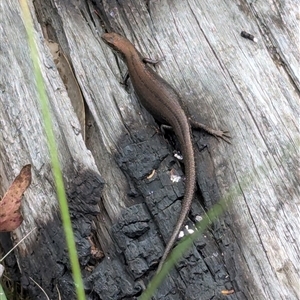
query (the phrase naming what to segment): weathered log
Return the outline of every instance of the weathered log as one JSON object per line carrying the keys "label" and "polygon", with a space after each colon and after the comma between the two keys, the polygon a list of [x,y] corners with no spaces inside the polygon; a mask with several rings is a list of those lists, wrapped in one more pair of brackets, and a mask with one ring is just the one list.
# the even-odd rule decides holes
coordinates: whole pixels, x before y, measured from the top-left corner
{"label": "weathered log", "polygon": [[[196,242],[159,289],[154,299],[220,299],[222,290],[235,290],[229,299],[298,299],[300,295],[298,267],[299,263],[299,162],[297,158],[299,143],[299,56],[296,23],[296,2],[283,3],[259,1],[242,3],[213,1],[144,1],[92,1],[36,1],[31,7],[40,62],[50,103],[54,127],[88,299],[132,299],[141,293],[142,285],[150,280],[177,219],[184,190],[184,180],[172,184],[170,176],[175,173],[183,177],[184,168],[175,159],[172,152],[179,149],[171,132],[164,138],[154,120],[139,103],[131,87],[120,84],[127,67],[100,39],[102,31],[116,31],[131,40],[146,57],[165,59],[156,66],[156,71],[176,88],[182,99],[182,104],[195,119],[216,128],[228,129],[232,137],[232,145],[225,144],[202,132],[194,132],[198,185],[188,225],[196,220],[233,189],[239,190],[222,218],[214,221],[209,231]],[[1,166],[0,170],[2,194],[23,165],[32,163],[33,181],[25,195],[22,207],[24,223],[11,234],[14,244],[32,228],[38,227],[14,252],[20,270],[19,279],[34,299],[43,299],[43,294],[30,277],[40,284],[51,298],[57,298],[57,286],[63,299],[75,299],[48,153],[26,36],[18,0],[0,3],[1,52],[0,61]],[[57,62],[60,56],[52,57],[46,41],[59,45],[60,54],[68,63]],[[243,29],[257,37],[257,43],[239,36]],[[0,235],[1,245],[7,249],[7,235]],[[148,177],[155,170],[154,176]]]}

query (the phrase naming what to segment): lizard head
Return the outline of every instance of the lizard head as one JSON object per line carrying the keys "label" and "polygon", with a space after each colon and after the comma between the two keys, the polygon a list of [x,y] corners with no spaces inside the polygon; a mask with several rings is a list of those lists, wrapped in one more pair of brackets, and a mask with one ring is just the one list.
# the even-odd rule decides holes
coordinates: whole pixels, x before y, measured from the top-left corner
{"label": "lizard head", "polygon": [[112,32],[108,33],[105,33],[101,36],[102,40],[114,50],[121,54],[124,57],[132,49],[134,49],[134,47],[130,41],[124,37],[116,33]]}

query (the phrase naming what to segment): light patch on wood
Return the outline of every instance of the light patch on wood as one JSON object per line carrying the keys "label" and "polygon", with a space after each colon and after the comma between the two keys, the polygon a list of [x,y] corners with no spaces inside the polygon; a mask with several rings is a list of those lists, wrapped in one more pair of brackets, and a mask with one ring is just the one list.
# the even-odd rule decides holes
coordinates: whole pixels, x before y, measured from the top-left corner
{"label": "light patch on wood", "polygon": [[78,118],[80,123],[82,135],[85,140],[85,113],[84,100],[81,91],[74,73],[70,64],[68,60],[62,51],[62,50],[58,43],[45,39],[46,43],[48,46],[53,57],[53,59],[62,80],[65,86],[67,91],[73,107]]}

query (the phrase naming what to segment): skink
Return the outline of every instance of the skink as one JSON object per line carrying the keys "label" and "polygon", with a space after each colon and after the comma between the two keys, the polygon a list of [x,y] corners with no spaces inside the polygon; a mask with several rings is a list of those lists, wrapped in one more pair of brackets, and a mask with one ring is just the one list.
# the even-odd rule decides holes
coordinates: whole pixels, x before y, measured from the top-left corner
{"label": "skink", "polygon": [[191,126],[203,129],[216,137],[219,137],[225,140],[229,137],[226,132],[211,129],[203,124],[192,121],[189,119],[180,104],[180,98],[176,91],[162,78],[144,63],[142,56],[130,41],[116,33],[106,33],[102,35],[103,41],[116,51],[121,54],[128,68],[128,73],[135,91],[143,106],[161,123],[170,125],[173,129],[175,134],[178,138],[183,156],[186,177],[184,198],[183,198],[181,211],[177,223],[169,240],[166,246],[165,251],[159,263],[158,270],[159,271],[171,250],[186,219],[190,209],[194,193],[196,181],[194,150],[191,135]]}

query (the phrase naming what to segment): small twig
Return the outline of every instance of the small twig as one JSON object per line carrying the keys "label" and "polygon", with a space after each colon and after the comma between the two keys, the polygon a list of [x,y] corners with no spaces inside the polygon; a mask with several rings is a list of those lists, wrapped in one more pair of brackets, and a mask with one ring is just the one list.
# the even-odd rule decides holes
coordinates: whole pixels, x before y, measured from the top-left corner
{"label": "small twig", "polygon": [[57,283],[55,286],[57,290],[58,296],[58,300],[61,300],[61,297],[60,292],[57,286]]}
{"label": "small twig", "polygon": [[6,253],[6,255],[0,259],[0,262],[2,262],[15,248],[26,238],[33,232],[34,229],[35,231],[36,227],[34,227],[31,231],[24,236],[11,250],[10,249],[8,253]]}
{"label": "small twig", "polygon": [[50,300],[50,299],[43,288],[36,282],[33,278],[29,277],[41,290],[45,295],[48,300]]}

